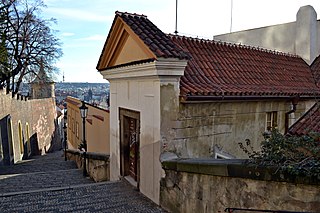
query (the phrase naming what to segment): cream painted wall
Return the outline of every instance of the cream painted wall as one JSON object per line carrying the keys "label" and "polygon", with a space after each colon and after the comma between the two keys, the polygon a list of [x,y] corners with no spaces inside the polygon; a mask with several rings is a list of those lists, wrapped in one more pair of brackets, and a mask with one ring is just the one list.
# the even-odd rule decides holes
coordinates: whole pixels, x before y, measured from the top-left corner
{"label": "cream painted wall", "polygon": [[171,88],[179,88],[178,82],[179,77],[183,74],[184,69],[186,65],[186,61],[182,61],[175,59],[165,59],[163,60],[158,60],[154,62],[102,71],[101,73],[110,83],[110,176],[110,180],[118,180],[120,176],[120,153],[119,108],[122,108],[136,111],[140,113],[140,191],[145,195],[159,205],[160,185],[160,180],[163,174],[160,159],[163,141],[162,143],[163,130],[161,130],[163,121],[161,115],[163,111],[161,108],[165,108],[168,112],[171,108],[166,108],[166,104],[173,100],[177,104],[179,101],[178,96],[179,92],[173,91],[174,98],[169,94],[164,100],[161,94],[161,88],[170,85],[175,85]]}
{"label": "cream painted wall", "polygon": [[[88,108],[88,115],[86,121],[86,131],[87,151],[92,152],[108,154],[110,153],[109,128],[109,111],[93,106],[86,104]],[[83,138],[83,134],[82,119],[80,113],[79,106],[81,106],[81,102],[79,99],[68,97],[67,100],[67,106],[68,110],[67,114],[68,118],[68,130],[67,134],[68,142],[68,147],[74,149],[78,149],[79,144],[82,143]]]}
{"label": "cream painted wall", "polygon": [[143,50],[135,41],[131,36],[129,36],[126,41],[122,49],[123,50],[120,50],[119,56],[115,62],[115,65],[117,65],[130,62],[135,61],[138,59],[143,60],[143,59],[147,59],[149,58],[148,56]]}
{"label": "cream painted wall", "polygon": [[77,98],[68,97],[67,100],[67,136],[68,148],[74,149],[78,149],[78,147],[80,144],[82,140],[82,121],[80,117],[80,114],[79,107],[81,104],[80,100],[76,99]]}
{"label": "cream painted wall", "polygon": [[236,32],[214,36],[214,39],[224,41],[235,43],[239,43],[252,46],[256,46],[272,50],[282,51],[280,52],[295,54],[300,56],[310,65],[320,52],[319,38],[319,21],[317,21],[317,14],[314,9],[314,8],[308,5],[300,8],[297,14],[297,17],[295,22],[288,23],[270,26]]}
{"label": "cream painted wall", "polygon": [[160,122],[159,115],[160,109],[159,78],[150,78],[146,79],[138,79],[110,80],[110,108],[110,139],[111,143],[110,164],[110,176],[111,180],[115,180],[119,179],[120,173],[120,151],[119,128],[119,107],[140,112],[140,183],[140,191],[157,203],[159,202],[159,186],[161,166],[159,162],[160,150],[160,146],[159,142]]}
{"label": "cream painted wall", "polygon": [[295,53],[295,37],[294,37],[296,30],[296,25],[294,21],[290,23],[277,25],[247,30],[220,35],[213,36],[215,40],[225,41],[233,43],[238,43],[246,45],[254,46],[258,46],[262,48],[280,51],[285,52]]}
{"label": "cream painted wall", "polygon": [[91,123],[87,122],[87,138],[88,152],[93,152],[98,153],[109,154],[110,152],[109,123],[110,125],[109,116],[109,111],[96,107],[88,105],[88,119],[91,119]]}

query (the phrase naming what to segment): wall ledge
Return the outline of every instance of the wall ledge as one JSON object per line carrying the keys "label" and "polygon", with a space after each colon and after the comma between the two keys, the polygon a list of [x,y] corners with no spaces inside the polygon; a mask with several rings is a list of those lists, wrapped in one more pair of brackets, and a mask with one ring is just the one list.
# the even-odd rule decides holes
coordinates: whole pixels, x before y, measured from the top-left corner
{"label": "wall ledge", "polygon": [[293,183],[297,184],[320,185],[320,176],[319,178],[303,176],[295,176],[291,174],[285,173],[281,173],[274,167],[263,167],[254,165],[246,164],[246,159],[212,159],[208,158],[204,159],[200,158],[188,159],[182,159],[181,158],[177,159],[167,160],[162,162],[162,166],[164,170],[173,170],[177,172],[184,172],[202,174],[207,175],[220,176],[242,178],[258,180],[265,181],[272,181]]}
{"label": "wall ledge", "polygon": [[[86,157],[87,159],[100,160],[105,161],[109,161],[110,155],[108,154],[99,153],[91,152],[86,152]],[[83,156],[83,154],[84,152],[77,149],[67,149],[66,152],[70,154],[81,156]]]}

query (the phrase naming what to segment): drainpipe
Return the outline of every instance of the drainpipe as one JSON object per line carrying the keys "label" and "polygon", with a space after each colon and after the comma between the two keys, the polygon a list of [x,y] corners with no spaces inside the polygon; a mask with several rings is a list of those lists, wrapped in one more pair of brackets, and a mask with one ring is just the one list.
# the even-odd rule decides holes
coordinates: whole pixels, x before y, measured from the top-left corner
{"label": "drainpipe", "polygon": [[295,112],[296,110],[296,106],[298,102],[299,98],[300,97],[296,97],[292,99],[292,109],[289,111],[285,113],[285,134],[289,133],[288,132],[289,126],[289,115]]}

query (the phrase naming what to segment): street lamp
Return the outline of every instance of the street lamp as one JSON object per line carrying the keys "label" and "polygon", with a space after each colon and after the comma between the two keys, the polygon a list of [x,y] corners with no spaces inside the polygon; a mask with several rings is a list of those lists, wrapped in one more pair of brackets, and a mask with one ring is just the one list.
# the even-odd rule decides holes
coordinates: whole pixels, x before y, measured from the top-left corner
{"label": "street lamp", "polygon": [[64,131],[64,147],[65,161],[67,161],[67,151],[66,153],[67,147],[67,110],[65,107],[64,112],[64,123],[63,127]]}
{"label": "street lamp", "polygon": [[85,124],[86,120],[85,122],[88,112],[88,106],[87,108],[84,101],[82,101],[82,105],[79,107],[82,120],[83,124],[82,127],[83,125],[83,147],[84,151],[83,155],[84,157],[83,172],[83,176],[87,176],[86,165],[86,157],[87,145],[85,137]]}

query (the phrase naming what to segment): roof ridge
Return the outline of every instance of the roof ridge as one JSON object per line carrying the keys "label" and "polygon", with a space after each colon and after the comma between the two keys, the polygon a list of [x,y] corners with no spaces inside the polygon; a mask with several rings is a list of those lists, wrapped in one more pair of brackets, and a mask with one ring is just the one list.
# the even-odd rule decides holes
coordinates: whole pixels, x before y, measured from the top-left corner
{"label": "roof ridge", "polygon": [[121,16],[125,15],[126,16],[131,16],[136,17],[147,18],[147,16],[143,14],[132,13],[126,12],[116,11],[115,14]]}
{"label": "roof ridge", "polygon": [[167,35],[172,38],[173,37],[174,37],[182,39],[192,40],[196,41],[203,42],[218,44],[224,45],[230,47],[236,47],[248,49],[253,50],[257,50],[263,52],[270,53],[275,55],[290,56],[288,57],[302,58],[298,55],[287,52],[283,52],[278,50],[273,50],[257,46],[246,45],[244,44],[238,43],[234,43],[225,41],[210,39],[201,38],[197,38],[189,36],[175,35],[170,33],[168,34]]}

